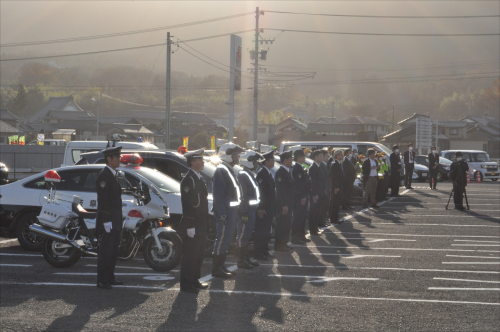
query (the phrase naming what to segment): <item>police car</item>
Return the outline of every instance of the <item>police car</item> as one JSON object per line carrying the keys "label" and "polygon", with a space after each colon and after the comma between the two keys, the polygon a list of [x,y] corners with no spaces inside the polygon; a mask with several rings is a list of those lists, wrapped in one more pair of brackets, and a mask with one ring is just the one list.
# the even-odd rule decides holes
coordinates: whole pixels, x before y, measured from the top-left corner
{"label": "police car", "polygon": [[[45,184],[44,176],[45,171],[10,184],[2,186],[0,201],[0,211],[4,211],[0,216],[0,228],[17,236],[21,245],[28,250],[41,250],[40,237],[29,232],[29,226],[35,222],[43,204],[46,203],[47,190]],[[160,172],[147,167],[140,166],[142,159],[139,155],[124,154],[121,158],[122,166],[117,169],[125,172],[125,177],[133,187],[138,187],[141,180],[144,185],[159,189],[160,193],[166,202],[165,210],[169,209],[170,218],[165,222],[174,229],[178,227],[182,214],[182,210],[180,190],[180,183]],[[66,192],[73,195],[77,195],[83,200],[82,205],[89,213],[97,210],[97,195],[95,185],[97,177],[104,165],[79,165],[62,167],[55,169],[61,177],[61,182],[56,185],[58,191]],[[207,251],[211,251],[213,247],[215,220],[211,218],[209,228],[209,235],[207,239]],[[119,180],[122,188],[127,188],[127,183],[123,180]],[[211,210],[213,199],[209,193],[209,209]]]}

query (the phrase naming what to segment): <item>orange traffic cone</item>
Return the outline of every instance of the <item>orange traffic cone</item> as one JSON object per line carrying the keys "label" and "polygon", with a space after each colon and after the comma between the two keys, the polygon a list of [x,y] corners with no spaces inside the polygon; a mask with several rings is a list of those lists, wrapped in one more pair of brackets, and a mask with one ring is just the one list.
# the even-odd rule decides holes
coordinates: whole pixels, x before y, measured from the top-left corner
{"label": "orange traffic cone", "polygon": [[470,183],[470,173],[471,172],[467,171],[467,183]]}
{"label": "orange traffic cone", "polygon": [[476,175],[476,183],[481,183],[481,177],[480,172],[477,172]]}

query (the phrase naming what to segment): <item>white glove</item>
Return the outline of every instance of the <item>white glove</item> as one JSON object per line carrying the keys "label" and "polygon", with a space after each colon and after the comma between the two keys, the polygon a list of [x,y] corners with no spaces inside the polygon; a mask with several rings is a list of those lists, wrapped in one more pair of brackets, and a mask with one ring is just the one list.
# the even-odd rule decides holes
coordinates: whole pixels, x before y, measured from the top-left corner
{"label": "white glove", "polygon": [[106,232],[109,233],[110,233],[110,232],[112,228],[112,222],[105,222],[107,223],[103,223],[103,225],[105,229]]}
{"label": "white glove", "polygon": [[195,228],[189,228],[191,229],[187,229],[187,235],[191,238],[193,238],[195,235]]}

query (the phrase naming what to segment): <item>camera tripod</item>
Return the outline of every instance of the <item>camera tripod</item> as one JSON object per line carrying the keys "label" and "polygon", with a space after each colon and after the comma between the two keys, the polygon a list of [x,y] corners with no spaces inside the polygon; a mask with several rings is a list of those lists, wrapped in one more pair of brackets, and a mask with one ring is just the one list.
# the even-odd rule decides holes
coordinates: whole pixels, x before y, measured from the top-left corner
{"label": "camera tripod", "polygon": [[[457,186],[460,187],[461,187],[463,179],[462,178],[460,175],[461,175],[461,167],[459,166],[458,170],[455,170],[458,172],[457,177]],[[467,207],[467,210],[470,210],[469,203],[468,205],[468,200],[466,191],[466,187],[464,185],[463,190],[463,192],[464,194]],[[454,192],[454,188],[452,188],[447,205],[446,205],[445,209],[448,210],[448,208],[451,198],[452,197]]]}

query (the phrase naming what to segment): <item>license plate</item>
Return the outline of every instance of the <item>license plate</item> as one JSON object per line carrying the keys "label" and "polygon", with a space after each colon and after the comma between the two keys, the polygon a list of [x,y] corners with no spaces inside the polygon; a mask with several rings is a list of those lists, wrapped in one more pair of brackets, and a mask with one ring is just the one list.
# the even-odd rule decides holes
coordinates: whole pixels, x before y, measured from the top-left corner
{"label": "license plate", "polygon": [[495,174],[495,172],[492,172],[491,175],[494,176]]}
{"label": "license plate", "polygon": [[427,176],[427,173],[422,173],[422,176]]}

